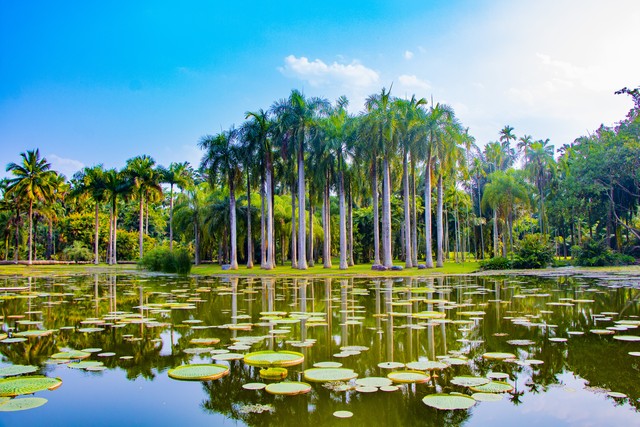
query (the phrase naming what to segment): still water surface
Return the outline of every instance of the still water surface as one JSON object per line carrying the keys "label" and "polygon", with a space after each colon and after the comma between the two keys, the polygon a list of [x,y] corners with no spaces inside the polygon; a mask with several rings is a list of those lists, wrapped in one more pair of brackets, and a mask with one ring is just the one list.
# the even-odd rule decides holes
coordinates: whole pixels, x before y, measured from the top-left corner
{"label": "still water surface", "polygon": [[[3,330],[11,336],[26,330],[53,330],[48,336],[30,337],[22,343],[0,343],[0,366],[35,365],[41,375],[60,378],[63,386],[34,394],[49,400],[43,407],[17,412],[0,412],[1,426],[226,425],[275,426],[365,425],[370,426],[640,426],[640,342],[614,339],[620,335],[640,336],[639,284],[629,280],[588,277],[446,277],[415,279],[335,279],[181,278],[131,273],[0,279]],[[354,390],[339,391],[315,382],[310,393],[294,396],[274,396],[264,391],[244,390],[242,384],[269,381],[261,378],[258,369],[238,360],[216,362],[230,367],[230,374],[214,381],[177,381],[168,377],[167,370],[187,363],[215,363],[224,351],[241,354],[261,350],[288,350],[303,353],[304,363],[288,368],[287,381],[303,381],[303,371],[324,360],[339,362],[362,377],[384,377],[392,370],[378,366],[385,362],[443,361],[448,367],[431,372],[428,383],[401,384],[398,391],[365,393]],[[484,376],[497,372],[506,374],[513,389],[496,402],[479,402],[467,410],[440,411],[425,405],[421,399],[429,394],[456,392],[471,395],[473,390],[450,383],[453,377],[463,375]],[[69,349],[93,351],[88,361],[101,361],[106,369],[94,372],[71,368],[65,363],[56,364],[50,356]],[[487,352],[514,353],[516,360],[493,360],[482,357]],[[220,338],[216,345],[201,346],[190,343],[193,338]],[[354,413],[351,419],[338,419],[332,415],[341,409]],[[627,397],[612,397],[609,392],[623,393]],[[250,411],[264,404],[262,414]],[[607,335],[592,330],[610,331]]]}

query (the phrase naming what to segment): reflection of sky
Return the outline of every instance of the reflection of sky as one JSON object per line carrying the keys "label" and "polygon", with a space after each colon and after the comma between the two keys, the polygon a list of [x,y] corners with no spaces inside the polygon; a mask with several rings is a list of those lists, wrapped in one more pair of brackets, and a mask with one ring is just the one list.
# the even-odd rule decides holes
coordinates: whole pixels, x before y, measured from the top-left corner
{"label": "reflection of sky", "polygon": [[[204,425],[211,426],[227,425],[242,426],[243,423],[228,419],[222,415],[204,412],[201,405],[205,398],[201,382],[172,381],[165,372],[157,373],[154,380],[150,381],[140,378],[130,381],[125,378],[125,372],[119,369],[93,373],[73,369],[61,364],[49,376],[60,377],[63,381],[62,386],[56,390],[39,392],[34,396],[47,398],[49,402],[40,408],[12,413],[3,413],[0,417],[0,426],[14,426],[21,427],[46,425],[50,427],[59,426],[77,426],[84,425],[93,427],[108,426],[164,426],[171,421],[179,420],[182,426]],[[43,412],[47,414],[46,420],[42,418]]]}
{"label": "reflection of sky", "polygon": [[561,382],[565,386],[549,387],[546,392],[536,394],[526,393],[522,397],[520,406],[515,406],[507,399],[508,395],[500,402],[496,403],[488,402],[479,404],[472,409],[473,415],[466,427],[477,426],[517,426],[521,427],[536,426],[551,426],[600,427],[633,426],[638,424],[638,415],[629,405],[625,405],[624,409],[615,405],[612,398],[608,397],[605,392],[599,393],[585,389],[586,383],[583,379],[574,377],[570,372],[557,375]]}

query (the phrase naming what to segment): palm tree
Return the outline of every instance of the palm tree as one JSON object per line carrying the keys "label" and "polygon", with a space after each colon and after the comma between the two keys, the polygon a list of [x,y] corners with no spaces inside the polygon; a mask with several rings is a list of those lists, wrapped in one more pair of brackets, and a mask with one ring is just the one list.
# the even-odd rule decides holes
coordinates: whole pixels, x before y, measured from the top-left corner
{"label": "palm tree", "polygon": [[179,194],[176,201],[175,216],[178,232],[182,229],[184,234],[190,237],[193,233],[194,251],[194,261],[195,265],[199,265],[200,261],[201,239],[204,228],[205,211],[207,204],[207,193],[204,187],[204,183],[199,184],[195,184],[186,188],[185,192]]}
{"label": "palm tree", "polygon": [[161,187],[159,181],[159,175],[154,168],[156,162],[149,155],[141,155],[127,160],[125,173],[129,179],[131,179],[133,189],[139,202],[139,257],[143,258],[144,205],[146,200],[152,192],[161,194]]}
{"label": "palm tree", "polygon": [[235,189],[239,184],[242,177],[242,172],[240,168],[240,150],[236,144],[238,132],[232,128],[228,131],[219,133],[215,136],[207,135],[202,137],[199,142],[199,147],[205,151],[201,163],[201,169],[207,173],[210,186],[213,188],[217,180],[227,181],[230,200],[229,204],[230,220],[231,244],[230,269],[234,270],[238,270],[237,253],[237,245],[236,206]]}
{"label": "palm tree", "polygon": [[297,159],[298,219],[298,245],[297,252],[298,260],[296,268],[307,270],[306,247],[306,232],[305,209],[306,193],[304,159],[304,155],[308,140],[308,135],[311,128],[315,126],[317,118],[328,108],[329,104],[327,100],[319,98],[306,98],[299,90],[293,90],[287,100],[277,102],[271,107],[271,111],[282,120],[283,125],[292,131],[290,142]]}
{"label": "palm tree", "polygon": [[193,171],[188,162],[176,163],[178,162],[172,162],[167,169],[161,166],[158,168],[161,176],[161,182],[165,183],[170,185],[170,189],[169,200],[170,204],[169,215],[169,245],[171,251],[173,248],[173,219],[174,197],[174,185],[183,190],[193,183]]}
{"label": "palm tree", "polygon": [[99,212],[100,204],[106,201],[107,196],[105,182],[105,170],[101,164],[91,167],[86,167],[76,175],[77,182],[79,186],[75,188],[74,193],[76,195],[84,194],[94,201],[95,205],[94,236],[94,264],[99,264],[99,256],[98,252],[99,246]]}
{"label": "palm tree", "polygon": [[125,175],[125,172],[120,172],[115,169],[108,169],[104,174],[106,198],[110,205],[110,231],[108,257],[107,263],[112,264],[117,264],[117,239],[118,197],[124,197],[128,195],[132,189],[131,184]]}
{"label": "palm tree", "polygon": [[14,194],[18,199],[28,203],[29,232],[28,249],[28,264],[32,265],[33,255],[33,206],[35,201],[44,201],[50,199],[53,195],[52,176],[55,172],[51,170],[51,165],[47,162],[45,158],[41,158],[38,148],[35,150],[28,150],[20,154],[22,158],[21,164],[17,164],[12,162],[7,165],[6,171],[11,173],[14,176],[8,180],[8,185],[7,194],[11,195]]}
{"label": "palm tree", "polygon": [[532,144],[525,153],[526,165],[526,169],[535,185],[538,191],[539,203],[539,222],[540,232],[544,234],[548,233],[548,227],[545,220],[546,215],[544,203],[546,185],[554,172],[555,161],[553,156],[554,152],[554,146],[549,144],[549,139],[536,141]]}

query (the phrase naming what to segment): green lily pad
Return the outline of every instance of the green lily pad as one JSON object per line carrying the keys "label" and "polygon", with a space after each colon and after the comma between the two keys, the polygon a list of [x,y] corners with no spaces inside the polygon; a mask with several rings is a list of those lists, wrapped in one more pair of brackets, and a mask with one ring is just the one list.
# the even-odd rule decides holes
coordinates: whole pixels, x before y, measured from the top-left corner
{"label": "green lily pad", "polygon": [[217,344],[221,341],[220,340],[219,338],[195,338],[188,341],[192,344],[197,345],[212,345]]}
{"label": "green lily pad", "polygon": [[24,331],[15,333],[14,336],[17,337],[40,337],[47,336],[52,334],[56,331],[54,330],[27,330],[29,331]]}
{"label": "green lily pad", "polygon": [[87,358],[91,356],[91,353],[82,351],[75,350],[71,350],[69,351],[56,353],[50,356],[53,359],[83,359]]}
{"label": "green lily pad", "polygon": [[430,377],[422,371],[412,370],[407,370],[403,371],[395,371],[391,372],[386,376],[394,382],[399,383],[423,383],[429,381]]}
{"label": "green lily pad", "polygon": [[457,385],[461,386],[466,387],[478,386],[486,384],[490,382],[490,380],[486,378],[470,376],[455,376],[451,381],[451,383]]}
{"label": "green lily pad", "polygon": [[631,342],[636,342],[640,341],[640,336],[626,335],[614,335],[613,338],[620,341]]}
{"label": "green lily pad", "polygon": [[242,385],[242,388],[248,390],[261,390],[265,388],[266,386],[266,384],[262,383],[248,383]]}
{"label": "green lily pad", "polygon": [[240,360],[244,358],[244,354],[234,353],[225,353],[221,354],[215,354],[214,357],[215,360],[224,361],[236,360]]}
{"label": "green lily pad", "polygon": [[255,352],[244,355],[244,362],[249,365],[260,367],[285,367],[294,366],[300,364],[304,361],[304,355],[301,353],[289,351],[258,351],[260,352]]}
{"label": "green lily pad", "polygon": [[470,387],[471,390],[476,392],[491,393],[501,393],[508,392],[512,391],[514,387],[509,384],[505,382],[497,381],[493,381],[483,385]]}
{"label": "green lily pad", "polygon": [[353,370],[345,368],[312,368],[304,371],[304,376],[305,380],[315,382],[342,381],[348,381],[358,377],[358,374],[353,371]]}
{"label": "green lily pad", "polygon": [[168,377],[179,380],[193,380],[198,381],[219,379],[229,373],[229,369],[227,366],[215,364],[193,364],[189,365],[185,365],[177,367],[168,371]]}
{"label": "green lily pad", "polygon": [[265,391],[271,394],[278,395],[292,395],[303,394],[308,393],[311,389],[311,385],[307,383],[301,382],[280,382],[278,383],[273,383],[266,386]]}
{"label": "green lily pad", "polygon": [[277,367],[269,367],[271,368],[261,369],[260,372],[260,376],[265,379],[270,379],[274,380],[285,379],[288,374],[287,368]]}
{"label": "green lily pad", "polygon": [[354,388],[357,392],[364,393],[373,393],[378,391],[378,387],[372,386],[358,386]]}
{"label": "green lily pad", "polygon": [[489,360],[498,360],[515,359],[516,357],[515,355],[511,353],[497,352],[486,352],[488,353],[484,353],[482,357]]}
{"label": "green lily pad", "polygon": [[313,364],[314,367],[319,368],[339,368],[343,366],[343,364],[338,362],[327,361],[325,362],[318,362]]}
{"label": "green lily pad", "polygon": [[433,394],[425,396],[422,400],[426,405],[441,410],[461,410],[468,409],[475,405],[476,401],[470,397],[462,395],[454,395],[442,393],[440,394]]}
{"label": "green lily pad", "polygon": [[420,361],[418,362],[411,362],[406,365],[406,367],[412,370],[427,371],[436,370],[440,370],[450,367],[445,363],[437,361]]}
{"label": "green lily pad", "polygon": [[355,380],[356,385],[363,387],[381,387],[388,386],[392,385],[392,381],[388,378],[380,377],[366,377],[364,378],[359,378]]}
{"label": "green lily pad", "polygon": [[20,375],[36,372],[38,368],[36,366],[28,365],[14,365],[9,367],[0,368],[0,376],[5,377]]}
{"label": "green lily pad", "polygon": [[378,363],[378,367],[382,368],[383,369],[398,369],[404,367],[405,365],[404,363],[396,362],[380,362],[382,363]]}
{"label": "green lily pad", "polygon": [[6,338],[1,341],[0,342],[5,344],[9,344],[23,342],[27,341],[27,338],[21,337],[14,337],[10,338]]}
{"label": "green lily pad", "polygon": [[38,397],[29,397],[25,398],[20,398],[12,399],[0,404],[0,412],[10,412],[26,410],[36,408],[45,404],[48,400],[44,398]]}
{"label": "green lily pad", "polygon": [[20,395],[29,394],[44,390],[53,390],[59,387],[62,383],[62,379],[43,376],[22,376],[20,377],[8,378],[0,380],[0,396],[9,396],[11,397]]}
{"label": "green lily pad", "polygon": [[103,362],[93,361],[81,361],[79,362],[73,362],[66,365],[70,368],[79,369],[84,369],[96,367],[103,366]]}
{"label": "green lily pad", "polygon": [[349,411],[343,410],[339,411],[335,411],[332,415],[338,418],[351,418],[353,415],[353,413]]}
{"label": "green lily pad", "polygon": [[502,400],[504,395],[503,394],[491,393],[478,392],[472,394],[471,397],[477,401],[486,402],[493,402]]}

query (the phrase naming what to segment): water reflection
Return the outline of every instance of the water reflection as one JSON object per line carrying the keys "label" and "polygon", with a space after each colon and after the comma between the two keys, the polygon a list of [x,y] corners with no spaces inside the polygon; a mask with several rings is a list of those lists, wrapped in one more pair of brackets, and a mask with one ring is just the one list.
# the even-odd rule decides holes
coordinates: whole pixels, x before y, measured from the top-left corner
{"label": "water reflection", "polygon": [[[68,349],[100,349],[116,356],[99,357],[95,353],[91,359],[103,362],[108,371],[83,377],[83,390],[99,393],[99,378],[124,373],[122,381],[147,380],[150,388],[175,365],[215,361],[211,349],[220,350],[248,337],[256,337],[251,350],[290,350],[304,353],[305,363],[289,369],[287,380],[301,380],[303,370],[320,361],[338,361],[364,376],[385,376],[389,371],[377,366],[382,362],[407,362],[444,359],[451,366],[433,375],[429,383],[406,386],[393,393],[334,392],[317,383],[308,395],[283,398],[241,388],[247,382],[262,382],[258,369],[237,361],[227,361],[232,373],[220,380],[203,382],[198,404],[202,414],[215,413],[253,425],[293,425],[332,424],[332,411],[347,409],[355,414],[352,425],[474,425],[474,413],[489,405],[497,412],[517,407],[528,413],[539,409],[527,407],[527,400],[535,395],[543,399],[557,388],[583,396],[615,391],[628,395],[626,399],[605,398],[611,407],[638,409],[640,395],[638,359],[628,353],[640,351],[640,343],[617,341],[612,336],[590,333],[591,329],[622,328],[614,322],[627,319],[627,329],[615,332],[624,335],[637,335],[639,289],[627,283],[576,277],[547,278],[453,277],[389,279],[320,278],[184,278],[106,273],[102,274],[2,279],[2,330],[12,337],[26,330],[55,331],[14,344],[0,344],[2,364],[30,364],[38,366],[41,373],[66,378],[68,367],[49,363],[51,354]],[[420,398],[435,392],[469,392],[449,382],[456,375],[486,375],[491,372],[504,372],[515,389],[500,403],[480,403],[470,411],[440,412],[425,406]],[[519,362],[490,361],[481,356],[486,352],[514,352]],[[73,405],[74,394],[63,387],[57,391],[57,405]],[[194,338],[220,338],[215,348],[198,349],[192,342]],[[573,391],[566,384],[567,374],[582,378],[588,386]],[[246,404],[272,405],[271,413],[247,413]],[[85,410],[105,415],[109,408],[92,407]],[[167,422],[180,422],[179,414],[167,414]],[[55,403],[40,408],[42,416]],[[29,420],[27,411],[17,420]]]}

